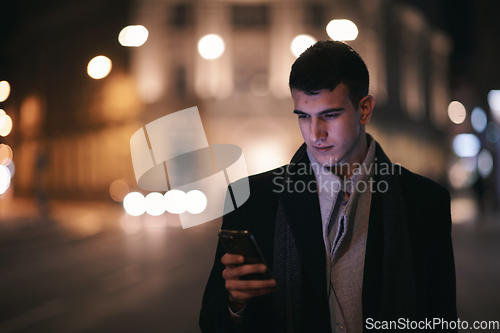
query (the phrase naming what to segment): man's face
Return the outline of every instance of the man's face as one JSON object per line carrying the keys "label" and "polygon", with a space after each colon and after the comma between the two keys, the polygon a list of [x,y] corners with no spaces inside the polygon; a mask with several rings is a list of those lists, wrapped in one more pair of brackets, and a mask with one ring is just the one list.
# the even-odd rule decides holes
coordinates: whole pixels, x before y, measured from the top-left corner
{"label": "man's face", "polygon": [[[374,102],[373,96],[365,96],[356,108],[349,98],[347,85],[340,84],[332,91],[325,89],[321,90],[315,95],[309,95],[295,89],[292,90],[292,98],[294,102],[294,113],[298,114],[299,125],[305,142],[315,158],[321,165],[330,166],[341,163],[361,163],[364,159],[366,152],[366,140],[364,128],[370,117]],[[369,104],[366,108],[367,98]]]}

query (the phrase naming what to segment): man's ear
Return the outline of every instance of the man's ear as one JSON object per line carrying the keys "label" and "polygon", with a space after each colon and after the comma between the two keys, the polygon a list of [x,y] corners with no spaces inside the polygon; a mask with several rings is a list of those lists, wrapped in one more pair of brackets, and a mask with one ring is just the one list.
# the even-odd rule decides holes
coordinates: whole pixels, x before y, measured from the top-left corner
{"label": "man's ear", "polygon": [[375,103],[375,99],[372,95],[368,95],[361,99],[359,103],[359,107],[358,107],[360,114],[360,124],[363,125],[367,125],[370,119]]}

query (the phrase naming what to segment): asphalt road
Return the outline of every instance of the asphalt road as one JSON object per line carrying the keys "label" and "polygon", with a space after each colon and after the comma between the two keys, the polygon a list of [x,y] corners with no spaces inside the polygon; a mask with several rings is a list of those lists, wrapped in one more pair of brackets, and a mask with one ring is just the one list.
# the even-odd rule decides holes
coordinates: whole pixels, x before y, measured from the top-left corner
{"label": "asphalt road", "polygon": [[198,319],[202,294],[213,260],[220,221],[216,221],[188,229],[182,229],[178,221],[167,221],[163,218],[135,218],[135,228],[109,227],[93,235],[78,239],[68,230],[55,223],[35,223],[0,238],[0,332],[65,332],[199,332]]}
{"label": "asphalt road", "polygon": [[[19,332],[84,333],[133,332],[199,332],[198,318],[203,290],[212,264],[220,221],[215,221],[184,230],[175,217],[156,217],[122,218],[123,212],[115,207],[94,207],[88,205],[76,215],[67,214],[59,207],[58,220],[46,221],[25,217],[10,220],[0,219],[0,333]],[[455,225],[453,231],[457,276],[457,288],[459,319],[469,321],[500,320],[500,219],[491,217],[481,224]],[[76,212],[74,207],[65,212]]]}

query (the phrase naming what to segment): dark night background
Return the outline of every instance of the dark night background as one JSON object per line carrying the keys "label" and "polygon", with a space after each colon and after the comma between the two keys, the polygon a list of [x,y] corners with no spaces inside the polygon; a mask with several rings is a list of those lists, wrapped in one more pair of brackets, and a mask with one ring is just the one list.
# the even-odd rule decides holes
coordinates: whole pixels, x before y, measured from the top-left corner
{"label": "dark night background", "polygon": [[[106,173],[103,190],[86,190],[87,178],[52,170],[54,178],[79,178],[74,182],[61,182],[45,193],[38,173],[22,186],[18,182],[25,167],[19,163],[13,178],[14,198],[0,196],[0,332],[198,332],[197,319],[203,290],[212,264],[220,221],[216,220],[194,228],[182,229],[177,218],[169,215],[163,220],[142,216],[139,228],[124,214],[123,205],[110,200],[107,179],[128,177],[130,188],[137,190],[130,168],[129,135],[146,122],[157,118],[160,113],[155,107],[111,120],[92,117],[91,113],[111,89],[110,83],[129,80],[134,51],[119,45],[117,37],[122,28],[135,22],[137,1],[123,0],[0,0],[0,81],[7,80],[11,86],[11,95],[0,106],[12,117],[14,126],[11,134],[0,141],[13,147],[15,163],[22,145],[50,141],[66,145],[58,156],[67,161],[76,141],[86,149],[94,144],[90,139],[104,133],[99,139],[112,137],[121,125],[126,129],[119,138],[125,147],[119,158],[109,157]],[[462,101],[468,112],[478,105],[488,111],[488,91],[500,89],[500,0],[407,0],[392,2],[396,4],[406,3],[418,9],[431,27],[445,32],[452,40],[448,80],[451,100]],[[472,222],[452,226],[457,274],[458,317],[465,320],[500,320],[500,264],[500,232],[498,174],[500,168],[496,165],[496,171],[480,185],[490,205]],[[29,134],[29,140],[21,135],[20,112],[23,99],[31,94],[40,96],[42,109],[47,110],[40,132]],[[445,160],[452,155],[449,142],[455,134],[473,131],[469,117],[462,125],[449,124],[443,129],[421,130],[420,126],[431,126],[429,121],[423,125],[406,121],[406,125],[417,133],[432,133],[441,141],[437,151]],[[84,71],[90,58],[103,53],[113,60],[113,69],[107,80],[93,80]],[[171,112],[194,105],[203,105],[203,100],[187,90],[185,99],[168,104]],[[84,157],[67,163],[79,164],[85,173],[93,167]],[[50,218],[43,214],[43,201],[53,199]],[[448,185],[453,197],[473,193],[472,188],[456,192]],[[188,26],[184,31],[177,26],[179,39],[196,29]],[[399,124],[388,115],[389,122],[386,127],[398,128]],[[129,166],[116,178],[120,164]],[[170,103],[171,95],[165,94],[160,101]],[[242,126],[242,134],[256,129]],[[108,152],[119,149],[109,142]],[[364,1],[352,0],[353,8]],[[70,141],[79,134],[83,140]],[[207,130],[207,138],[217,132]],[[36,165],[43,162],[25,159]],[[169,77],[179,72],[168,72]]]}

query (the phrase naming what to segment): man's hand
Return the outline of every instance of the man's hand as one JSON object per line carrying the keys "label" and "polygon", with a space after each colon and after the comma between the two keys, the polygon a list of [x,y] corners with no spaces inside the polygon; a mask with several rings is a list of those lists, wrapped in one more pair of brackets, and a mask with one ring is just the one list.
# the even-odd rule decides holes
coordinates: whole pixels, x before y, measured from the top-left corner
{"label": "man's hand", "polygon": [[230,254],[225,254],[221,259],[222,264],[226,266],[222,274],[225,281],[225,286],[229,293],[229,304],[233,312],[237,312],[241,310],[250,299],[254,297],[264,295],[272,292],[275,290],[276,282],[274,279],[262,280],[240,280],[240,276],[241,276],[253,273],[264,273],[267,267],[263,264],[243,264],[244,260],[244,257],[240,255]]}

